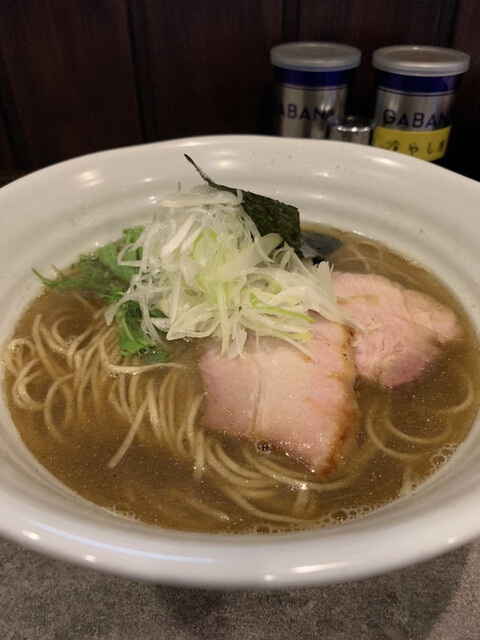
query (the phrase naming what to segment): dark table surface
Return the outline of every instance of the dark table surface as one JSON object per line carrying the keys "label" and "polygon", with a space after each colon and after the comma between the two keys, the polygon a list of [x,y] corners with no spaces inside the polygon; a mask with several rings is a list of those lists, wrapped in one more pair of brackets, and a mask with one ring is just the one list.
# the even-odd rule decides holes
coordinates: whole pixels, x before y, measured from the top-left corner
{"label": "dark table surface", "polygon": [[183,588],[149,584],[103,574],[90,569],[79,568],[24,549],[8,541],[0,540],[0,639],[5,640],[100,640],[191,640],[195,639],[262,640],[295,639],[338,640],[476,640],[480,638],[480,541],[419,565],[361,581],[320,587],[274,591],[253,590],[225,591]]}

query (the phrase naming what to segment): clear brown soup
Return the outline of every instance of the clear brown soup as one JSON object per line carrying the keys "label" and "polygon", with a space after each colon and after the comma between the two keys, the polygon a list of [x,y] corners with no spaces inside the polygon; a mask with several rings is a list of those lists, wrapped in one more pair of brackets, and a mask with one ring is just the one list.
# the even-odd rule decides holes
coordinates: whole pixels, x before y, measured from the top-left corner
{"label": "clear brown soup", "polygon": [[151,524],[181,530],[217,533],[266,533],[306,529],[339,523],[362,515],[409,494],[451,457],[470,429],[479,406],[479,344],[474,331],[458,301],[432,274],[396,255],[383,246],[361,237],[328,229],[345,243],[330,260],[341,271],[380,273],[408,287],[427,292],[456,312],[464,329],[464,339],[445,348],[441,358],[420,380],[395,390],[383,390],[361,380],[356,388],[363,418],[356,451],[338,474],[324,482],[288,457],[256,443],[237,441],[204,430],[200,424],[203,391],[197,369],[201,345],[183,341],[175,347],[175,361],[185,368],[158,368],[143,373],[103,370],[102,357],[122,368],[136,365],[117,355],[114,332],[104,336],[101,349],[97,337],[106,330],[98,305],[77,295],[47,292],[34,301],[16,327],[12,344],[4,349],[5,380],[4,393],[14,421],[27,447],[47,470],[86,499],[115,512]]}

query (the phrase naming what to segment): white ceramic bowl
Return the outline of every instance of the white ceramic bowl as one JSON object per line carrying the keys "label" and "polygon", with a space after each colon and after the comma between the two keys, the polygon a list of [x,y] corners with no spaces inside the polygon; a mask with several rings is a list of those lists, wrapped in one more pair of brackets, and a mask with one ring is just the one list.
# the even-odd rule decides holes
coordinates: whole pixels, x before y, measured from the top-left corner
{"label": "white ceramic bowl", "polygon": [[[180,140],[99,153],[46,168],[0,190],[1,231],[0,238],[0,342],[5,342],[24,307],[39,291],[39,283],[30,270],[32,265],[47,273],[52,262],[64,266],[79,254],[118,236],[123,227],[150,219],[158,197],[175,190],[180,179],[185,187],[201,182],[183,156],[186,151],[218,182],[251,189],[297,205],[305,220],[317,220],[374,237],[432,269],[460,297],[475,326],[480,328],[480,185],[434,165],[370,147],[332,142],[244,136],[224,136]],[[465,443],[441,472],[407,499],[352,522],[329,529],[272,536],[231,536],[190,534],[158,529],[116,517],[78,497],[42,469],[21,443],[4,404],[0,403],[0,533],[20,543],[69,561],[136,578],[176,584],[221,587],[308,585],[344,581],[390,570],[437,555],[480,536],[480,424],[478,420]]]}

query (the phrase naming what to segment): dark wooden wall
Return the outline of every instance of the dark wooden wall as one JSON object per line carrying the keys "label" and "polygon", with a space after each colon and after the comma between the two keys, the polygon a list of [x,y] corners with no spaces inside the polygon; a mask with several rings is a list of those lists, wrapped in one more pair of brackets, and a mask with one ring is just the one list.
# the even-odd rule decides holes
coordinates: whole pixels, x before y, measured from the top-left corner
{"label": "dark wooden wall", "polygon": [[457,104],[455,125],[447,165],[480,180],[479,162],[473,162],[475,146],[480,147],[480,0],[1,0],[0,5],[0,170],[30,170],[92,151],[176,137],[224,133],[248,133],[269,134],[271,130],[270,100],[272,83],[269,48],[287,40],[327,40],[353,44],[363,50],[353,98],[353,112],[371,116],[374,95],[371,59],[373,50],[381,46],[402,43],[428,44],[454,47],[471,55],[471,68],[464,77]]}

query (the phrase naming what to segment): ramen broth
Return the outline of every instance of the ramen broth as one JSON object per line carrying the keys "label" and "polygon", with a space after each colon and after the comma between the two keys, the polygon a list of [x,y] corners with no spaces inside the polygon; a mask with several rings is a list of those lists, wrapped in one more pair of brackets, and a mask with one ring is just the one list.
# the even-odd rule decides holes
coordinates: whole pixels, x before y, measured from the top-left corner
{"label": "ramen broth", "polygon": [[[15,330],[16,347],[5,349],[5,394],[13,419],[25,444],[44,467],[81,496],[109,510],[148,523],[180,530],[219,533],[271,533],[325,526],[349,520],[406,496],[448,460],[469,431],[479,405],[479,347],[476,335],[458,301],[433,275],[399,257],[380,244],[352,234],[322,229],[340,238],[345,244],[329,258],[337,270],[379,273],[408,287],[424,291],[455,311],[465,332],[462,340],[448,345],[435,365],[417,381],[388,391],[360,379],[356,390],[362,416],[357,448],[339,472],[324,482],[300,464],[260,442],[239,441],[202,429],[201,418],[203,391],[198,366],[202,341],[178,341],[173,361],[186,367],[160,367],[133,375],[120,369],[104,373],[93,352],[84,360],[76,360],[68,346],[93,325],[106,330],[99,305],[76,294],[47,291],[32,303]],[[102,342],[106,355],[120,367],[136,364],[117,357],[114,329]],[[13,374],[26,365],[28,370],[20,387]],[[32,353],[32,333],[46,353]],[[73,366],[86,367],[80,382],[73,377]],[[84,351],[95,330],[78,344]],[[13,401],[26,390],[27,400]],[[52,379],[61,380],[52,391]],[[43,406],[48,395],[48,412]],[[87,365],[94,369],[87,375]]]}

